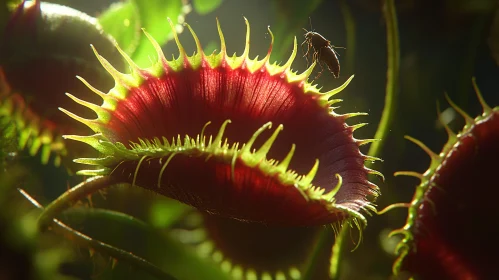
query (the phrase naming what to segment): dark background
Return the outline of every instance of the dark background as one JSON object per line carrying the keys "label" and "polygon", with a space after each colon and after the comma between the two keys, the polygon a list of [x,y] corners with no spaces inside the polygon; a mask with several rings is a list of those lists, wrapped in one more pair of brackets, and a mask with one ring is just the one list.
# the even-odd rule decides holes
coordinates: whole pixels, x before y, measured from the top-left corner
{"label": "dark background", "polygon": [[[393,203],[410,201],[419,180],[413,178],[392,176],[395,171],[406,170],[423,172],[427,169],[430,161],[426,153],[412,143],[404,139],[404,135],[409,135],[422,141],[435,152],[439,152],[446,141],[446,134],[437,117],[437,101],[442,112],[450,108],[444,97],[445,93],[456,103],[473,117],[481,113],[481,108],[472,88],[471,78],[475,77],[482,94],[490,106],[499,106],[499,70],[497,66],[499,47],[490,48],[499,42],[499,18],[496,1],[488,0],[463,1],[441,0],[402,0],[396,2],[400,41],[400,61],[399,86],[392,123],[379,156],[385,161],[376,163],[373,167],[385,175],[385,182],[374,179],[383,193],[377,201],[380,209]],[[296,36],[300,45],[303,40],[303,28],[319,32],[337,46],[343,46],[347,49],[338,49],[342,68],[340,78],[336,79],[326,71],[317,82],[327,90],[341,85],[350,75],[355,74],[353,82],[337,96],[345,101],[341,103],[340,113],[355,112],[368,112],[369,116],[352,119],[350,123],[369,122],[368,126],[356,132],[356,138],[373,138],[384,106],[387,63],[386,28],[380,1],[366,0],[324,0],[308,17],[286,17],[286,1],[251,1],[225,0],[220,7],[208,14],[200,15],[193,11],[186,16],[186,20],[196,32],[202,44],[212,49],[220,49],[215,17],[219,19],[224,33],[229,54],[242,54],[246,32],[243,16],[251,23],[251,44],[250,57],[266,55],[270,40],[267,25],[273,30],[280,25],[297,25],[289,30],[290,34]],[[393,250],[398,238],[386,239],[388,231],[404,226],[407,210],[397,209],[385,215],[370,217],[362,245],[354,252],[345,251],[345,260],[342,264],[343,279],[387,279],[391,273],[391,267],[394,258]],[[50,1],[71,6],[96,17],[111,1],[79,1]],[[272,56],[270,60],[286,61],[292,49],[292,45],[284,46],[276,36],[276,48],[282,51],[283,55],[278,57]],[[194,44],[189,33],[184,31],[179,37],[188,53],[194,52]],[[462,117],[457,115],[448,123],[454,131],[459,131],[464,124]],[[178,55],[178,50],[172,41],[164,46],[165,56],[171,59],[171,54]],[[307,65],[305,59],[300,58],[300,50],[292,69],[303,71]],[[54,198],[66,189],[57,187],[47,192],[48,198]],[[39,185],[65,185],[57,179]]]}

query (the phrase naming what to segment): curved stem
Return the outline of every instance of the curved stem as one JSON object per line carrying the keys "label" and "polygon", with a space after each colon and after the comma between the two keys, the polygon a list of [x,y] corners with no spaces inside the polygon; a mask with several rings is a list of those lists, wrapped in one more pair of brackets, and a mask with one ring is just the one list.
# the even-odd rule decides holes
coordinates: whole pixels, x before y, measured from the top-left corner
{"label": "curved stem", "polygon": [[[158,278],[158,279],[175,280],[176,278],[168,274],[146,260],[131,253],[94,239],[68,226],[62,222],[56,219],[52,219],[46,226],[50,225],[54,231],[64,236],[82,246],[93,249],[98,252],[106,254],[116,259],[123,261],[140,268],[145,271]],[[34,205],[38,208],[44,210],[43,206],[22,189],[18,189],[25,198],[26,198]]]}
{"label": "curved stem", "polygon": [[52,221],[57,215],[59,213],[70,207],[72,203],[81,199],[82,199],[95,192],[109,187],[120,182],[114,178],[110,176],[97,176],[89,179],[68,190],[47,206],[41,214],[39,218],[38,223],[40,230],[45,230]]}
{"label": "curved stem", "polygon": [[[77,206],[66,210],[61,216],[61,220],[74,228],[84,228],[87,234],[94,239],[102,241],[116,247],[142,255],[150,262],[155,264],[164,271],[180,279],[204,279],[229,280],[230,275],[220,269],[220,265],[212,261],[211,258],[201,258],[196,250],[170,235],[166,232],[153,227],[149,224],[140,219],[121,212],[99,208],[92,208]],[[103,225],[109,225],[109,229],[105,230],[101,229]],[[197,269],[186,269],[186,267],[194,267]],[[133,243],[129,238],[133,235]],[[122,232],[127,233],[121,236]]]}
{"label": "curved stem", "polygon": [[[395,10],[394,0],[384,0],[383,9],[383,13],[385,18],[387,35],[387,65],[388,63],[385,101],[383,113],[375,135],[375,139],[382,139],[381,141],[377,141],[371,144],[368,154],[370,156],[376,157],[384,144],[383,138],[386,137],[391,120],[395,110],[395,101],[398,88],[398,82],[400,59],[400,50],[396,9]],[[370,161],[366,165],[371,166]]]}

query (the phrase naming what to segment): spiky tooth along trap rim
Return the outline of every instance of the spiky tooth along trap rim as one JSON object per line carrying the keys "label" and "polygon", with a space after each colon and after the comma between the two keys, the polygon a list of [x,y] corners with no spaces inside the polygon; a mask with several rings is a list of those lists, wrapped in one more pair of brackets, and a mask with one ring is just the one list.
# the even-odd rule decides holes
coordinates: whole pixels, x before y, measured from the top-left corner
{"label": "spiky tooth along trap rim", "polygon": [[449,104],[466,120],[464,127],[457,135],[444,123],[449,138],[439,154],[434,153],[423,143],[410,137],[406,137],[422,148],[431,158],[430,166],[423,174],[411,171],[396,172],[396,175],[406,175],[415,177],[421,180],[410,203],[407,221],[403,228],[391,233],[404,235],[396,250],[398,257],[393,267],[393,273],[400,276],[402,271],[417,279],[494,279],[497,275],[496,270],[499,258],[491,252],[499,251],[499,228],[489,223],[499,219],[497,208],[497,198],[499,194],[499,185],[493,176],[499,169],[497,159],[499,155],[499,107],[492,108],[486,103],[473,78],[473,85],[484,112],[474,119],[448,99]]}
{"label": "spiky tooth along trap rim", "polygon": [[359,147],[375,140],[361,140],[353,138],[353,132],[366,124],[346,125],[345,120],[365,113],[337,114],[332,106],[342,100],[330,98],[346,87],[353,76],[339,87],[324,93],[307,81],[316,63],[299,75],[290,68],[297,52],[297,43],[295,38],[293,51],[288,61],[282,66],[269,62],[274,37],[271,32],[272,42],[266,56],[261,60],[249,58],[249,24],[246,19],[247,30],[245,50],[241,56],[227,56],[224,37],[217,19],[217,25],[221,41],[221,52],[205,55],[197,36],[187,24],[198,49],[193,56],[187,56],[177,36],[173,23],[169,19],[180,54],[177,59],[167,60],[157,42],[144,30],[157,52],[157,61],[149,68],[140,68],[118,47],[131,69],[131,74],[120,73],[104,58],[96,52],[98,59],[115,80],[115,87],[105,94],[81,79],[90,89],[104,100],[101,106],[68,95],[74,101],[94,111],[99,118],[85,119],[63,109],[69,116],[91,128],[96,133],[90,136],[66,135],[65,138],[87,143],[101,153],[99,158],[81,158],[74,161],[96,167],[96,169],[82,170],[78,174],[94,177],[68,191],[48,206],[40,218],[40,224],[44,224],[74,201],[100,189],[120,183],[129,183],[178,200],[206,212],[244,221],[286,226],[308,226],[352,222],[360,228],[367,222],[362,212],[374,210],[373,200],[379,193],[378,187],[367,179],[369,174],[381,174],[364,166],[364,161],[378,159],[361,154]]}

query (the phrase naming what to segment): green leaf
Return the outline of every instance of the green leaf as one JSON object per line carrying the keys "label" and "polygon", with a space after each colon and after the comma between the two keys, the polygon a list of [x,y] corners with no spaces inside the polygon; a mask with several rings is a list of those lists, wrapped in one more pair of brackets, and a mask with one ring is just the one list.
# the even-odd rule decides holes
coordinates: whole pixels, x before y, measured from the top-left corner
{"label": "green leaf", "polygon": [[167,228],[169,227],[180,218],[180,216],[184,214],[188,208],[186,205],[172,199],[161,199],[154,202],[151,207],[150,212],[150,220],[152,225],[157,228]]}
{"label": "green leaf", "polygon": [[[103,209],[78,207],[69,209],[64,213],[64,220],[71,223],[71,226],[78,228],[83,228],[83,233],[91,236],[94,243],[98,240],[116,248],[139,255],[152,265],[157,264],[161,269],[180,279],[228,280],[229,276],[223,272],[218,264],[207,259],[200,258],[196,252],[183,244],[171,238],[168,234],[164,234],[142,221],[127,214]],[[128,272],[130,267],[125,267]]]}
{"label": "green leaf", "polygon": [[217,8],[222,2],[222,0],[193,0],[193,2],[194,10],[198,13],[202,15],[207,14],[211,12]]}
{"label": "green leaf", "polygon": [[115,38],[117,42],[124,51],[130,55],[134,52],[138,44],[140,36],[140,22],[137,8],[133,0],[128,2],[118,2],[111,5],[105,12],[100,15],[98,19],[104,30],[109,34]]}
{"label": "green leaf", "polygon": [[[182,17],[187,12],[181,0],[135,0],[141,20],[141,25],[160,45],[164,45],[165,43],[173,38],[173,33],[166,18],[171,18],[175,25],[180,15]],[[144,34],[141,34],[139,43],[135,52],[132,57],[137,64],[142,67],[147,67],[151,65],[150,58],[156,57],[156,52],[147,38]]]}
{"label": "green leaf", "polygon": [[183,22],[183,17],[190,11],[190,6],[184,5],[182,0],[130,0],[126,2],[115,3],[98,18],[105,31],[115,37],[119,44],[132,58],[140,67],[147,67],[151,65],[151,59],[157,57],[156,52],[147,38],[141,31],[142,27],[161,45],[172,39],[173,35],[171,28],[167,20],[169,17],[175,24],[178,21]]}
{"label": "green leaf", "polygon": [[221,43],[214,41],[210,41],[204,48],[204,50],[203,50],[205,54],[210,54],[217,50],[218,47],[219,49],[219,44]]}

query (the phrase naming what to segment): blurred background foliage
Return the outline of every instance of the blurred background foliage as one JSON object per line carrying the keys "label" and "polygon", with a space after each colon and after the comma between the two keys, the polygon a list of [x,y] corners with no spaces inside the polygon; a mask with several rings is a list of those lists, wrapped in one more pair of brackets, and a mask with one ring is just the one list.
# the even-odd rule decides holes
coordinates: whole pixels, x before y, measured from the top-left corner
{"label": "blurred background foliage", "polygon": [[[317,81],[325,90],[341,85],[350,75],[355,74],[354,80],[339,96],[344,100],[338,112],[369,112],[361,121],[371,124],[355,133],[357,138],[373,138],[383,110],[387,67],[386,23],[382,13],[383,1],[365,0],[313,0],[309,1],[261,0],[248,1],[236,0],[153,0],[106,1],[96,0],[54,0],[49,2],[66,5],[95,17],[103,27],[140,66],[146,66],[155,54],[140,28],[144,28],[162,45],[167,58],[178,55],[177,47],[172,41],[172,32],[165,18],[169,17],[176,23],[188,22],[196,32],[207,53],[220,49],[215,18],[220,20],[229,53],[242,54],[246,32],[243,16],[251,23],[251,57],[266,55],[270,42],[267,26],[274,32],[275,40],[271,61],[284,62],[290,54],[294,36],[302,43],[304,29],[317,31],[336,45],[347,49],[338,49],[342,68],[340,78],[336,79],[326,72]],[[437,119],[437,101],[453,130],[459,130],[465,123],[449,107],[444,98],[444,92],[473,117],[481,112],[479,103],[472,92],[471,77],[475,76],[486,101],[492,106],[499,106],[499,12],[496,0],[400,0],[395,2],[398,20],[400,44],[400,64],[397,94],[393,118],[379,156],[385,161],[376,163],[373,167],[385,174],[386,182],[378,182],[383,195],[377,200],[381,208],[393,203],[410,201],[418,181],[412,178],[394,177],[393,172],[401,170],[425,171],[430,161],[423,151],[402,137],[407,134],[421,140],[438,153],[446,140],[446,134]],[[38,233],[35,226],[38,210],[18,192],[17,188],[25,189],[44,206],[70,187],[81,181],[81,177],[68,175],[64,167],[41,166],[38,159],[16,150],[15,131],[5,119],[0,119],[0,268],[0,279],[47,279],[155,279],[147,273],[124,261],[116,262],[106,254],[96,254],[77,241],[50,232]],[[129,186],[117,186],[104,193],[96,194],[66,213],[63,219],[85,234],[141,256],[178,279],[231,279],[213,263],[197,257],[196,253],[171,236],[170,228],[188,216],[190,209],[171,200]],[[388,231],[404,225],[407,210],[393,210],[384,216],[369,217],[362,244],[352,253],[350,241],[341,255],[339,279],[389,279],[394,258],[393,251],[398,238],[387,238]],[[20,1],[2,0],[0,7],[0,28],[4,29],[9,13],[7,7]],[[196,50],[190,32],[182,32],[180,38],[188,54]],[[292,68],[302,71],[306,69],[306,60],[298,56]],[[177,31],[182,31],[182,25],[177,25]]]}

